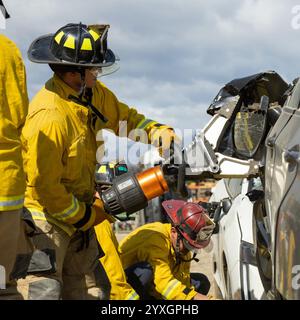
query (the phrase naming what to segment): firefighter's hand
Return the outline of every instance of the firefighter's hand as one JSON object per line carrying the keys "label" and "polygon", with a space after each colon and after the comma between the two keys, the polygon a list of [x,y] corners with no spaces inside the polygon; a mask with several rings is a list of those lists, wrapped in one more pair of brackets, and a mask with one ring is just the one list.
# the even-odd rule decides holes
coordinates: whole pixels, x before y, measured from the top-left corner
{"label": "firefighter's hand", "polygon": [[213,295],[209,294],[205,295],[198,293],[194,296],[193,300],[221,300],[216,298]]}
{"label": "firefighter's hand", "polygon": [[193,300],[210,300],[208,297],[208,296],[198,293],[193,297]]}
{"label": "firefighter's hand", "polygon": [[175,133],[174,129],[166,125],[156,124],[151,130],[149,133],[150,143],[155,146],[159,150],[160,156],[166,159],[170,158],[175,152],[177,149],[181,150],[181,140]]}
{"label": "firefighter's hand", "polygon": [[103,203],[101,199],[97,198],[96,198],[92,206],[92,210],[94,210],[96,215],[94,225],[98,225],[99,224],[105,220],[107,220],[111,223],[115,222],[116,220],[113,216],[109,214],[105,211]]}
{"label": "firefighter's hand", "polygon": [[207,295],[208,300],[222,300],[220,299],[219,299],[214,296],[210,294]]}

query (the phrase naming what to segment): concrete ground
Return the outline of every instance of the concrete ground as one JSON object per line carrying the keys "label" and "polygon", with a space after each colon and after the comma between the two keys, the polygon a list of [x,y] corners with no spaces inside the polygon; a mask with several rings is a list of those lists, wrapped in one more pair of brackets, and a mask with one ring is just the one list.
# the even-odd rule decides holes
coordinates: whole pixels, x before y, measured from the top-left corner
{"label": "concrete ground", "polygon": [[215,294],[215,290],[213,278],[213,265],[212,252],[207,252],[204,250],[200,250],[199,254],[197,256],[200,262],[192,261],[191,266],[191,272],[200,272],[206,275],[210,281],[211,283],[211,287],[209,293],[210,294],[214,296]]}
{"label": "concrete ground", "polygon": [[[205,274],[209,279],[211,283],[211,287],[209,293],[210,294],[214,296],[215,294],[215,290],[213,278],[213,267],[212,252],[207,252],[204,250],[200,250],[199,254],[197,256],[200,262],[192,261],[191,266],[191,272],[200,272]],[[127,232],[117,232],[116,235],[119,242],[124,236],[125,236],[129,233]]]}

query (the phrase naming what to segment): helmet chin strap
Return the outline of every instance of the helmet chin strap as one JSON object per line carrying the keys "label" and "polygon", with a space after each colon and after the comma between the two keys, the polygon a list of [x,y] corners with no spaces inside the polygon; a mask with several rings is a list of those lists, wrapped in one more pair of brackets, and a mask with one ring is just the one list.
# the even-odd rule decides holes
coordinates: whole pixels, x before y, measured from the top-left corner
{"label": "helmet chin strap", "polygon": [[199,262],[199,260],[197,257],[196,259],[197,253],[193,252],[193,255],[191,259],[185,259],[181,258],[182,261],[186,262],[190,262],[194,260],[197,262]]}
{"label": "helmet chin strap", "polygon": [[79,68],[78,72],[79,72],[81,79],[81,80],[83,83],[83,84],[79,93],[79,96],[82,96],[84,93],[86,88],[85,77],[85,69],[83,68]]}
{"label": "helmet chin strap", "polygon": [[84,84],[81,88],[79,94],[79,95],[81,98],[84,93],[86,88],[86,84]]}
{"label": "helmet chin strap", "polygon": [[181,254],[180,251],[180,239],[181,241],[183,237],[179,231],[177,231],[177,238],[175,246],[176,264],[177,265],[181,263],[182,262],[190,262],[194,260],[197,262],[199,262],[199,260],[200,259],[196,258],[197,253],[194,252],[192,258],[188,259],[184,259]]}
{"label": "helmet chin strap", "polygon": [[181,237],[179,232],[177,232],[177,237],[175,247],[176,264],[176,265],[180,264],[182,260],[180,252],[180,243]]}
{"label": "helmet chin strap", "polygon": [[[85,69],[83,68],[79,68],[78,71],[80,73],[81,79],[84,83],[78,98],[72,95],[69,95],[69,99],[90,109],[92,113],[94,113],[99,119],[105,123],[109,120],[92,104],[92,89],[88,88],[86,88],[85,79]],[[85,97],[87,101],[83,101],[83,95],[85,95]]]}

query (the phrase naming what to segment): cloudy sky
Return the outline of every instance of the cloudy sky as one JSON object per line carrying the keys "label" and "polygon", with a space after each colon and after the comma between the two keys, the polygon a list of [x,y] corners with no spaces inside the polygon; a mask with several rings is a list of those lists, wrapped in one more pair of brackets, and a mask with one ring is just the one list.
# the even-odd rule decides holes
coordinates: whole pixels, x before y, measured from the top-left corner
{"label": "cloudy sky", "polygon": [[59,27],[69,22],[98,23],[109,23],[111,27],[109,33],[109,46],[121,57],[121,69],[116,73],[102,79],[115,93],[120,100],[136,107],[147,116],[181,129],[188,128],[202,128],[209,118],[206,114],[206,109],[222,85],[234,78],[272,69],[277,71],[289,82],[300,74],[300,7],[300,1],[288,0],[105,0],[4,0],[12,18],[7,21],[6,30],[1,30],[17,43],[21,50],[27,67],[29,96],[33,96],[50,76],[48,65],[38,65],[30,63],[25,54],[32,40],[43,34],[55,32]]}

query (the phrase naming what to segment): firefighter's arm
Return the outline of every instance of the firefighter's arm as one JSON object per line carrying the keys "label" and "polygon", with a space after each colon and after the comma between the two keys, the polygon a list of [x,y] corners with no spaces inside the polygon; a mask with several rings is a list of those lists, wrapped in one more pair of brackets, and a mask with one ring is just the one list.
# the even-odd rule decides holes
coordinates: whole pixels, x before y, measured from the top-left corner
{"label": "firefighter's arm", "polygon": [[[62,181],[63,173],[66,169],[63,162],[63,156],[66,148],[65,141],[65,135],[62,131],[62,127],[60,122],[52,119],[50,115],[45,112],[45,114],[41,114],[29,120],[24,129],[24,133],[27,138],[26,169],[27,167],[27,190],[30,199],[38,199],[49,215],[58,220],[73,226],[78,229],[85,230],[93,225],[96,217],[95,210],[84,203],[79,201],[72,193],[68,192]],[[48,121],[44,120],[48,114]],[[39,127],[39,129],[33,129]]]}
{"label": "firefighter's arm", "polygon": [[[29,105],[27,90],[26,77],[26,73],[25,68],[20,51],[15,45],[15,44],[8,39],[9,46],[11,50],[8,53],[7,51],[5,57],[9,60],[2,62],[5,64],[6,72],[5,76],[6,76],[4,85],[6,93],[7,100],[12,121],[18,130],[22,127],[25,121],[26,116],[28,112],[28,103]],[[18,132],[18,137],[20,136],[20,132]]]}
{"label": "firefighter's arm", "polygon": [[125,135],[135,141],[152,144],[157,147],[161,155],[165,155],[165,151],[169,149],[172,141],[180,145],[180,140],[176,135],[171,127],[160,123],[154,120],[146,118],[143,114],[141,114],[134,108],[130,107],[124,103],[120,102],[112,92],[102,84],[98,84],[96,92],[102,91],[103,95],[102,105],[104,109],[104,113],[109,120],[109,129],[112,129],[116,135]]}
{"label": "firefighter's arm", "polygon": [[113,130],[116,135],[120,135],[130,137],[129,133],[134,129],[136,129],[139,122],[146,117],[143,115],[138,113],[136,109],[129,106],[119,101],[112,91],[110,91],[103,83],[97,82],[95,89],[96,100],[101,106],[101,110],[108,120],[106,127],[109,129]]}
{"label": "firefighter's arm", "polygon": [[2,180],[0,210],[13,210],[21,208],[23,205],[25,186],[25,176],[23,170],[23,165],[20,134],[20,129],[24,123],[28,108],[28,99],[26,85],[26,78],[24,65],[19,51],[13,42],[1,35],[0,56],[1,61],[0,68],[0,102],[1,106],[0,111],[0,129],[1,133],[0,138],[1,149],[0,152],[1,172],[3,172]]}
{"label": "firefighter's arm", "polygon": [[169,258],[168,260],[169,251],[166,246],[164,249],[160,246],[153,246],[149,255],[150,256],[149,261],[153,269],[155,290],[162,295],[163,299],[170,300],[192,300],[197,294],[193,286],[187,286],[177,279],[173,273],[169,264]]}
{"label": "firefighter's arm", "polygon": [[139,298],[138,294],[135,291],[127,282],[126,277],[120,258],[118,250],[118,241],[114,233],[110,224],[109,220],[107,220],[95,226],[95,231],[97,239],[101,246],[105,254],[100,260],[109,278],[111,283],[111,287],[110,298],[113,300],[138,300]]}
{"label": "firefighter's arm", "polygon": [[156,291],[160,293],[164,299],[169,300],[209,300],[208,297],[197,292],[196,292],[194,287],[186,285],[183,281],[180,281],[180,276],[176,277],[175,276],[172,271],[169,264],[168,257],[165,251],[158,247],[155,253],[155,257],[160,257],[151,259],[151,264],[153,268],[154,274],[154,282]]}

